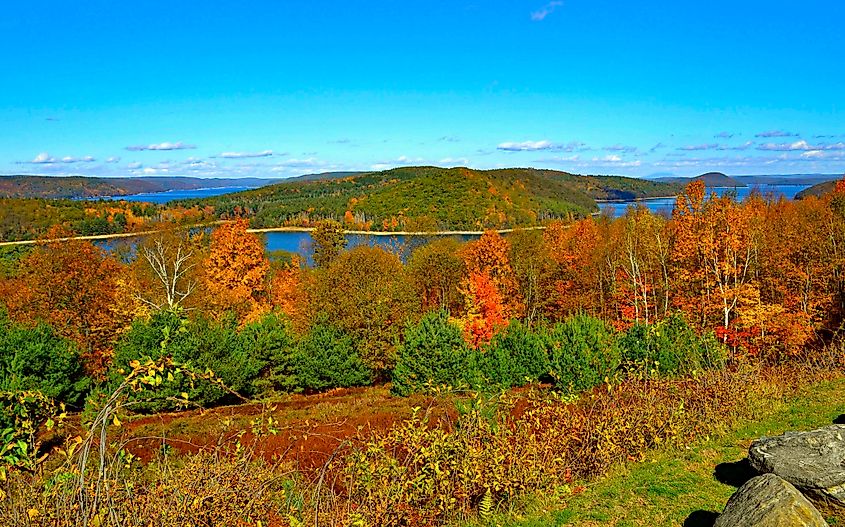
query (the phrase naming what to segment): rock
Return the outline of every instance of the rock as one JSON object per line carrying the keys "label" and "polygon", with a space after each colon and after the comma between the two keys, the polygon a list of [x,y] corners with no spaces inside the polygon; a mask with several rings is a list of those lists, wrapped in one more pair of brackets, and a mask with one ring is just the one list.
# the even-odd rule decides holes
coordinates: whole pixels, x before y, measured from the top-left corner
{"label": "rock", "polygon": [[845,425],[833,425],[821,429],[805,432],[788,432],[780,436],[760,439],[752,443],[749,452],[749,460],[752,466],[761,473],[774,473],[793,485],[811,499],[824,502],[834,507],[845,507]]}
{"label": "rock", "polygon": [[751,479],[738,489],[728,502],[723,512],[714,523],[714,527],[829,527],[819,512],[795,487],[774,474],[765,474]]}

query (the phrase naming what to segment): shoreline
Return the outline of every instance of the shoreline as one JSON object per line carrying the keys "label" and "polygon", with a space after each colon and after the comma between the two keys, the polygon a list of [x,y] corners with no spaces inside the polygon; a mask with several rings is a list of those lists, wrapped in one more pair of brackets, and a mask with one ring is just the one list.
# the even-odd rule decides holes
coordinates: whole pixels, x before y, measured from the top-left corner
{"label": "shoreline", "polygon": [[608,203],[633,203],[645,201],[649,201],[667,199],[676,199],[678,195],[671,195],[667,196],[663,196],[651,197],[628,199],[620,199],[598,200],[599,199],[594,200],[597,204]]}
{"label": "shoreline", "polygon": [[[0,247],[35,245],[54,243],[77,240],[95,241],[146,236],[162,232],[168,229],[158,229],[137,232],[78,236],[49,239],[23,240],[0,242]],[[380,231],[344,230],[344,235],[369,235],[382,237],[397,236],[455,236],[459,235],[478,236],[483,235],[485,231],[451,230],[443,231]],[[313,231],[315,227],[300,227],[286,226],[280,227],[254,229],[250,228],[245,232],[257,234],[277,232],[300,232],[309,233]],[[533,227],[498,229],[489,229],[500,234],[505,234],[523,230],[545,230],[547,226],[531,226]],[[232,221],[220,221],[206,224],[178,226],[179,229],[203,228],[229,223]]]}
{"label": "shoreline", "polygon": [[[344,234],[349,235],[395,236],[429,236],[482,235],[486,232],[493,231],[501,234],[505,234],[525,230],[545,230],[547,226],[533,226],[529,227],[498,229],[491,229],[478,231],[462,230],[428,231],[378,231],[356,230],[344,230]],[[312,227],[278,227],[255,229],[247,229],[246,232],[259,234],[263,233],[280,232],[311,232],[316,228]]]}

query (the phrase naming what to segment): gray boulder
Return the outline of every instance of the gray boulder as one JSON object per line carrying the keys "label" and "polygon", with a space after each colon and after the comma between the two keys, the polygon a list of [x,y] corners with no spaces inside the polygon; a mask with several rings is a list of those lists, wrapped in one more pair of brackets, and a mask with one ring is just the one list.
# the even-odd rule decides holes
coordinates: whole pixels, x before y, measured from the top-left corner
{"label": "gray boulder", "polygon": [[753,442],[749,450],[749,461],[756,470],[762,473],[774,473],[793,485],[813,500],[824,502],[834,507],[845,507],[845,425],[834,425],[806,432],[788,432],[780,436],[772,437],[765,437]]}
{"label": "gray boulder", "polygon": [[819,512],[797,489],[781,478],[773,474],[765,474],[748,480],[730,499],[723,512],[717,519],[713,527],[829,527]]}

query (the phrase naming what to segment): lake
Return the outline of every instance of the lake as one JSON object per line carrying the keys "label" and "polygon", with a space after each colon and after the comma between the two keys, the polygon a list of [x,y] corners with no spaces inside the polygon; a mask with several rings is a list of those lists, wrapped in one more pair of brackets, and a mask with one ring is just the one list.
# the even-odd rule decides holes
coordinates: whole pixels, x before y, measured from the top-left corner
{"label": "lake", "polygon": [[[378,246],[386,249],[399,255],[402,260],[406,261],[414,249],[429,242],[433,239],[441,237],[454,237],[466,241],[477,239],[479,235],[412,235],[381,235],[347,234],[347,249],[363,245]],[[298,254],[306,258],[309,264],[313,263],[311,259],[313,252],[311,246],[312,239],[308,232],[270,232],[262,234],[267,250],[271,252],[281,250]]]}
{"label": "lake", "polygon": [[218,188],[207,188],[187,190],[172,190],[163,192],[143,193],[124,196],[114,196],[103,199],[130,201],[133,202],[145,202],[159,204],[163,204],[175,200],[199,198],[210,197],[252,189],[256,187],[220,187]]}
{"label": "lake", "polygon": [[[771,196],[775,198],[784,197],[788,199],[793,199],[801,191],[812,185],[757,185],[746,187],[721,187],[708,189],[708,193],[713,192],[720,196],[734,192],[739,200],[745,200],[753,191],[757,191],[764,196]],[[608,202],[598,204],[603,213],[613,217],[619,217],[625,214],[628,208],[635,203],[644,206],[654,213],[670,215],[675,206],[675,197],[669,198],[659,198],[636,201]]]}

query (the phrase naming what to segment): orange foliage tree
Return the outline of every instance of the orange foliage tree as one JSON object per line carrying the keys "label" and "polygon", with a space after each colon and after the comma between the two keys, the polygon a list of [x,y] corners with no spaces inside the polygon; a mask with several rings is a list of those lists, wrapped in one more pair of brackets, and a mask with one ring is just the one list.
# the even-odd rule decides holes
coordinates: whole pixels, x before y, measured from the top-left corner
{"label": "orange foliage tree", "polygon": [[490,278],[502,297],[507,316],[519,316],[523,310],[522,300],[519,294],[519,288],[509,257],[511,247],[510,242],[495,231],[487,231],[477,240],[466,244],[462,251],[462,256],[465,262],[468,273],[487,274]]}
{"label": "orange foliage tree", "polygon": [[490,341],[496,333],[507,325],[508,319],[502,298],[491,276],[486,272],[475,272],[469,273],[463,289],[467,304],[467,316],[461,321],[464,329],[464,338],[470,347],[477,349]]}
{"label": "orange foliage tree", "polygon": [[273,264],[272,275],[269,288],[269,294],[271,305],[295,321],[301,321],[307,299],[307,295],[304,287],[305,275],[301,260],[298,255],[294,255],[289,262],[281,264]]}
{"label": "orange foliage tree", "polygon": [[704,182],[696,181],[688,186],[684,195],[680,196],[673,217],[675,224],[675,243],[673,255],[679,282],[687,284],[687,289],[677,296],[680,306],[688,311],[698,310],[703,325],[717,322],[727,331],[735,315],[737,307],[744,296],[754,294],[753,280],[759,237],[759,220],[754,202],[738,203],[730,196],[704,198]]}
{"label": "orange foliage tree", "polygon": [[603,301],[602,294],[604,287],[601,254],[600,250],[603,236],[597,222],[590,218],[576,222],[569,227],[560,222],[550,223],[544,233],[544,238],[550,258],[555,265],[554,278],[555,300],[545,314],[551,318],[559,319],[576,312],[585,311],[598,315],[602,314]]}
{"label": "orange foliage tree", "polygon": [[248,220],[240,219],[217,228],[212,235],[210,251],[204,266],[206,283],[209,292],[216,296],[217,301],[223,309],[231,309],[251,319],[268,310],[269,306],[267,298],[267,281],[270,264],[265,254],[264,245],[259,237],[247,232]]}

